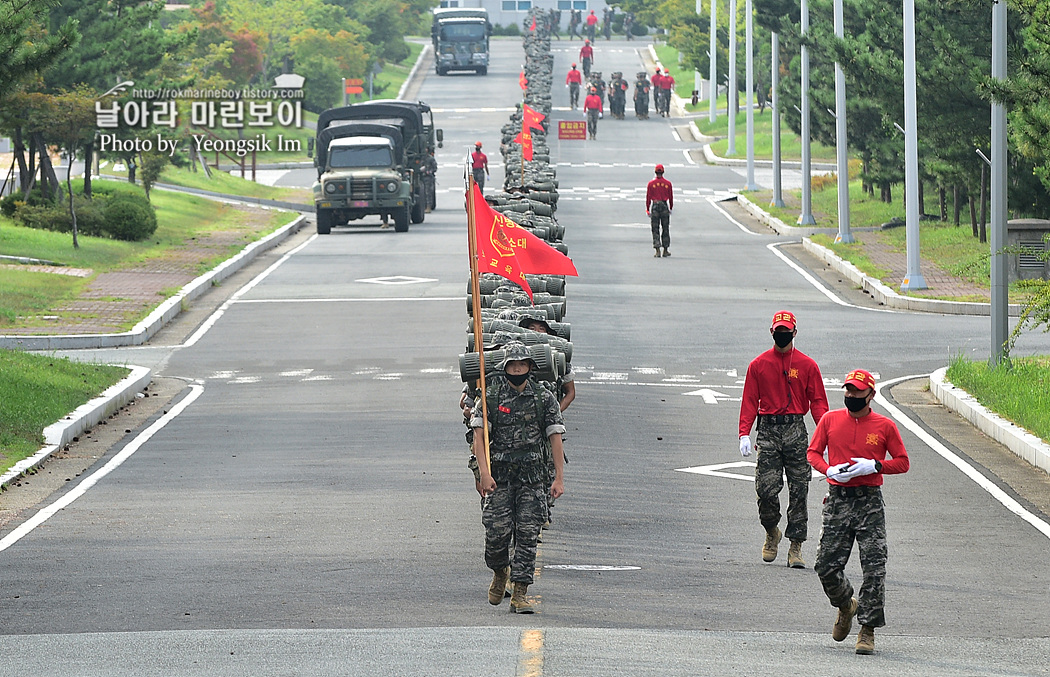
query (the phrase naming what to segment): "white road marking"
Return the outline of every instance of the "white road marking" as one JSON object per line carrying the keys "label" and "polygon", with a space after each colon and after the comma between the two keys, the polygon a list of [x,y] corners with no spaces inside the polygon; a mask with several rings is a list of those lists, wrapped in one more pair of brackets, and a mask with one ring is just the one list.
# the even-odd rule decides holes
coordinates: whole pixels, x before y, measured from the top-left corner
{"label": "white road marking", "polygon": [[906,376],[882,382],[877,385],[875,401],[889,412],[891,416],[916,436],[931,449],[954,466],[1003,505],[1006,509],[1034,527],[1046,537],[1050,539],[1050,524],[1026,509],[1013,498],[969,463],[955,454],[885,398],[882,394],[882,389],[910,379],[921,378],[929,378],[927,374]]}
{"label": "white road marking", "polygon": [[704,388],[698,390],[685,393],[682,395],[691,396],[699,396],[703,398],[705,404],[717,404],[719,398],[726,400],[732,399],[728,395],[711,389]]}
{"label": "white road marking", "polygon": [[67,507],[80,497],[107,475],[117,468],[158,432],[180,414],[203,393],[204,387],[195,384],[190,386],[190,391],[187,396],[176,404],[165,414],[137,436],[108,462],[101,468],[85,479],[70,491],[49,506],[39,511],[28,520],[15,529],[0,541],[0,552],[16,543],[59,511]]}
{"label": "white road marking", "polygon": [[415,284],[427,282],[437,282],[437,279],[415,277],[400,275],[395,276],[381,277],[358,279],[354,282],[388,285],[398,285]]}
{"label": "white road marking", "polygon": [[307,369],[302,369],[280,372],[279,375],[283,377],[289,377],[306,376],[310,374],[314,371],[312,368],[305,368]]}
{"label": "white road marking", "polygon": [[792,261],[777,248],[784,243],[770,243],[767,248],[797,272],[812,285],[827,297],[835,303],[839,305],[873,312],[894,313],[899,312],[891,309],[873,308],[869,308],[852,304],[838,298],[835,294],[825,287],[816,279],[801,267]]}
{"label": "white road marking", "polygon": [[578,565],[566,564],[560,565],[544,565],[543,569],[566,570],[591,571],[628,571],[641,570],[642,567],[626,565],[592,565],[580,564]]}
{"label": "white road marking", "polygon": [[269,275],[292,256],[304,248],[319,236],[315,233],[299,246],[291,250],[245,285],[236,292],[215,311],[180,347],[184,348],[192,346],[209,331],[225,312],[245,294],[259,284]]}
{"label": "white road marking", "polygon": [[[724,471],[734,468],[755,468],[758,464],[748,461],[738,461],[725,463],[676,469],[676,471],[709,476],[754,482],[754,474],[748,475]],[[814,470],[810,470],[812,479],[824,478],[824,475]]]}
{"label": "white road marking", "polygon": [[342,303],[371,302],[400,302],[423,301],[449,301],[464,302],[465,296],[455,297],[386,297],[364,298],[304,298],[298,299],[294,298],[280,299],[241,299],[235,302],[241,304],[265,304],[288,303]]}
{"label": "white road marking", "polygon": [[682,151],[685,158],[690,165],[696,165],[696,163],[692,158],[690,155],[689,151],[687,149],[683,149]]}

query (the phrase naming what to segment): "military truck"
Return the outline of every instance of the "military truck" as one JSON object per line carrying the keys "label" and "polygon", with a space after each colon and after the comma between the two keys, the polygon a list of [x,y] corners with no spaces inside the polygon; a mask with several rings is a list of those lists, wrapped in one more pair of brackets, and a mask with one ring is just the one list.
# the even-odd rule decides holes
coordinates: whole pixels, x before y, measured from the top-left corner
{"label": "military truck", "polygon": [[407,232],[410,223],[420,224],[425,220],[426,196],[423,171],[428,155],[442,145],[442,129],[435,130],[430,107],[426,103],[394,100],[377,100],[324,111],[318,118],[314,162],[319,178],[313,185],[317,234],[329,234],[332,227],[368,216],[379,216],[385,221],[392,218],[396,232]]}
{"label": "military truck", "polygon": [[452,70],[472,70],[481,75],[487,74],[489,59],[489,39],[493,26],[489,23],[487,10],[482,8],[438,8],[433,10],[433,17],[431,33],[435,56],[435,72],[442,77]]}

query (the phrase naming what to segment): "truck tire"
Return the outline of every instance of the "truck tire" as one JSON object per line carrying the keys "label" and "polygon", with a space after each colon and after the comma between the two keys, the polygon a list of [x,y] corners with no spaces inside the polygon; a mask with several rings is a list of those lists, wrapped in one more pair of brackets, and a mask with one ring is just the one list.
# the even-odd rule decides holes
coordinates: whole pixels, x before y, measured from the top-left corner
{"label": "truck tire", "polygon": [[316,213],[316,230],[317,234],[322,235],[330,234],[334,218],[333,213],[329,210],[318,209]]}
{"label": "truck tire", "polygon": [[410,209],[407,205],[398,209],[393,212],[394,220],[394,228],[395,232],[405,232],[409,231]]}
{"label": "truck tire", "polygon": [[476,72],[480,75],[487,75],[487,67],[479,67]]}
{"label": "truck tire", "polygon": [[420,224],[425,220],[426,204],[425,190],[422,190],[417,193],[410,212],[412,224]]}
{"label": "truck tire", "polygon": [[438,76],[445,76],[447,73],[447,69],[442,68],[440,67],[436,67],[436,72]]}

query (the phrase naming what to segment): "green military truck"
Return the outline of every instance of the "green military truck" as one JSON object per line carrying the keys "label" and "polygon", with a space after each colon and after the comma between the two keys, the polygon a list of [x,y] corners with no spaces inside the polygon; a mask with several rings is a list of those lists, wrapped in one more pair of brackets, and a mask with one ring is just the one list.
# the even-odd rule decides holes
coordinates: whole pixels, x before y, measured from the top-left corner
{"label": "green military truck", "polygon": [[410,222],[417,224],[424,222],[426,207],[424,172],[428,156],[441,146],[442,130],[435,130],[430,107],[426,103],[392,100],[378,100],[327,110],[318,116],[314,161],[319,177],[313,186],[317,234],[330,234],[331,228],[368,216],[379,216],[385,221],[392,218],[396,232],[407,232]]}
{"label": "green military truck", "polygon": [[486,75],[489,63],[489,39],[492,32],[492,27],[488,20],[488,11],[482,8],[435,8],[433,12],[431,34],[435,55],[435,72],[441,77],[453,70],[471,70],[481,75]]}

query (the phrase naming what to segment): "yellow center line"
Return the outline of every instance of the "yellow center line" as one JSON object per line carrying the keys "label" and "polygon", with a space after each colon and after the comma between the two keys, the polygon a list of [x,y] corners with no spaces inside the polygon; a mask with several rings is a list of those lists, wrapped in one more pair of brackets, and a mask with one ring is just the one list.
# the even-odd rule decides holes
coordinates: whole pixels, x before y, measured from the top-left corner
{"label": "yellow center line", "polygon": [[521,636],[520,645],[521,654],[517,672],[518,677],[541,677],[543,673],[543,657],[544,631],[540,629],[530,629],[523,632]]}

